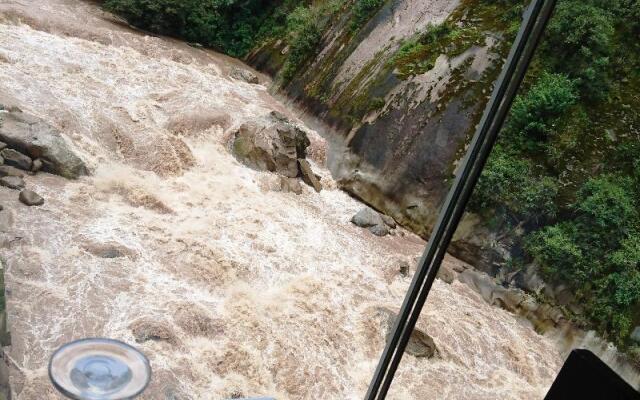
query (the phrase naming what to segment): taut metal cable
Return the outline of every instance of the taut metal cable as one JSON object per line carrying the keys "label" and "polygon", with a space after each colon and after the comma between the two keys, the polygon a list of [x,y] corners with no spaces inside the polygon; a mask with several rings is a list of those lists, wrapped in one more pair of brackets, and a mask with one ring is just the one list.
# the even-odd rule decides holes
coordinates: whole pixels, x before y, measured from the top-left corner
{"label": "taut metal cable", "polygon": [[407,344],[436,276],[447,248],[464,212],[466,206],[488,157],[524,77],[539,41],[555,7],[556,0],[533,0],[526,12],[521,26],[485,111],[461,167],[440,211],[439,217],[404,300],[390,337],[383,352],[364,400],[383,400],[386,396]]}

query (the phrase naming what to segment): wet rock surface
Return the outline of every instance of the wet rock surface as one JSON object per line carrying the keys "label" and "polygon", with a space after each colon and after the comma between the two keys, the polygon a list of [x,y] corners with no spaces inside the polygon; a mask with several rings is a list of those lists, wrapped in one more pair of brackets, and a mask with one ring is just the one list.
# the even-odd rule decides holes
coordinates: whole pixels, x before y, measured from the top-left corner
{"label": "wet rock surface", "polygon": [[384,222],[379,213],[378,213],[370,208],[365,207],[352,217],[351,222],[357,226],[367,228],[379,225],[384,225]]}
{"label": "wet rock surface", "polygon": [[356,214],[352,217],[351,221],[354,225],[368,229],[371,233],[377,236],[385,236],[391,233],[397,226],[395,222],[392,218],[382,214],[368,207],[364,207]]}
{"label": "wet rock surface", "polygon": [[0,178],[0,186],[9,187],[7,188],[19,190],[20,189],[24,189],[25,185],[25,184],[24,180],[20,177],[14,176],[7,176]]}
{"label": "wet rock surface", "polygon": [[271,115],[263,119],[243,124],[236,133],[232,146],[233,155],[244,164],[254,169],[276,173],[286,177],[294,178],[299,175],[298,160],[306,158],[306,149],[310,143],[306,133],[288,121],[283,119],[278,115]]}
{"label": "wet rock surface", "polygon": [[0,165],[0,177],[11,176],[20,177],[24,177],[25,173],[22,171],[14,167],[6,165]]}
{"label": "wet rock surface", "polygon": [[20,192],[19,197],[20,202],[28,206],[39,206],[44,204],[44,199],[39,195],[33,191],[25,189]]}
{"label": "wet rock surface", "polygon": [[82,175],[86,175],[88,171],[84,163],[71,149],[62,137],[59,131],[39,118],[22,112],[2,112],[0,116],[0,139],[7,144],[10,150],[5,149],[1,153],[7,164],[26,170],[30,170],[32,166],[32,158],[41,158],[43,163],[40,167],[44,167],[45,171],[60,175],[67,178],[77,178]]}
{"label": "wet rock surface", "polygon": [[243,81],[252,84],[258,84],[259,80],[256,74],[246,69],[236,67],[232,69],[231,76],[235,79]]}
{"label": "wet rock surface", "polygon": [[13,149],[5,148],[0,153],[6,165],[21,169],[27,171],[31,170],[32,163],[32,159],[29,157]]}
{"label": "wet rock surface", "polygon": [[302,159],[298,159],[298,164],[300,172],[302,179],[305,183],[313,188],[316,192],[320,192],[322,189],[322,185],[319,179],[315,174],[312,169],[310,164],[308,160]]}

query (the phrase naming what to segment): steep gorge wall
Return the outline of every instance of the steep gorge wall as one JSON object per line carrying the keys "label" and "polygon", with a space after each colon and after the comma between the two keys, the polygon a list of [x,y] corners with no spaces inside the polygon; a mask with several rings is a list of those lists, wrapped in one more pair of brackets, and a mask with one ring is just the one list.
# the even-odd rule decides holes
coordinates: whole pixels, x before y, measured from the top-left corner
{"label": "steep gorge wall", "polygon": [[[330,163],[332,171],[344,189],[380,210],[394,217],[397,221],[424,236],[428,234],[466,144],[481,114],[508,46],[502,38],[499,12],[475,1],[435,0],[389,0],[358,30],[354,32],[349,5],[329,24],[322,37],[321,50],[287,82],[276,78],[280,89],[304,108],[331,125],[337,133],[335,139],[337,151]],[[433,26],[441,25],[445,22],[464,33],[460,39],[444,38],[450,42],[437,46],[443,53],[426,55],[434,61],[425,68],[423,59],[409,60],[416,65],[402,65],[395,60],[404,43],[410,42]],[[289,47],[286,40],[280,38],[265,41],[247,56],[247,61],[258,69],[278,77],[284,67]],[[472,41],[463,36],[470,26],[476,34]]]}

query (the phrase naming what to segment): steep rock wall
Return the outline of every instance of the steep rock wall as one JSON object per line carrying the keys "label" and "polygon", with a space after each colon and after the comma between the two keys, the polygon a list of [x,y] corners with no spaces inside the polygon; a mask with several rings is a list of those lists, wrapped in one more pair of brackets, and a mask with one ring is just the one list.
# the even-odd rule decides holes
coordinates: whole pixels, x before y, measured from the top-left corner
{"label": "steep rock wall", "polygon": [[[508,47],[500,32],[505,28],[496,23],[500,15],[492,15],[479,1],[423,0],[389,0],[358,30],[354,31],[351,12],[340,13],[324,32],[319,52],[299,70],[290,81],[276,80],[278,87],[303,107],[332,126],[336,131],[334,155],[330,160],[330,168],[343,188],[423,236],[428,235],[459,159],[486,103],[490,89]],[[469,26],[478,34],[474,40],[446,37],[438,48],[441,53],[427,55],[435,59],[431,68],[424,66],[425,61],[416,58],[416,72],[397,61],[397,54],[427,30],[444,22],[464,33]],[[247,61],[258,69],[278,77],[284,66],[289,48],[287,41],[280,38],[266,41],[247,56]]]}

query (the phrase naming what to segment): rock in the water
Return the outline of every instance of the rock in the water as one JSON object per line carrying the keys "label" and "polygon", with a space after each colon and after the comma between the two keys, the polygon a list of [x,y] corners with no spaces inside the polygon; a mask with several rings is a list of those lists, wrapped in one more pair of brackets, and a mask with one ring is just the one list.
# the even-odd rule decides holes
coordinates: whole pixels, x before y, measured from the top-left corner
{"label": "rock in the water", "polygon": [[[431,358],[436,355],[438,351],[434,341],[428,334],[415,327],[410,337],[405,352],[416,357],[424,357]],[[391,334],[397,315],[387,308],[380,308],[378,311],[382,314],[385,319],[384,323],[386,326],[387,340]]]}
{"label": "rock in the water", "polygon": [[448,284],[452,284],[455,279],[455,272],[446,266],[445,265],[441,265],[440,269],[439,269],[437,274],[437,278],[443,281]]}
{"label": "rock in the water", "polygon": [[409,341],[405,350],[405,352],[416,357],[425,357],[430,358],[434,356],[437,349],[435,343],[431,337],[427,334],[415,328],[410,337]]}
{"label": "rock in the water", "polygon": [[384,214],[380,214],[382,219],[386,225],[393,229],[395,229],[397,226],[396,222],[393,218],[389,216]]}
{"label": "rock in the water", "polygon": [[30,190],[26,189],[20,192],[19,199],[22,203],[28,206],[39,206],[44,204],[44,199],[36,193]]}
{"label": "rock in the water", "polygon": [[0,150],[2,150],[6,148],[7,146],[7,144],[3,142],[0,141]]}
{"label": "rock in the water", "polygon": [[286,193],[290,192],[294,193],[298,195],[302,194],[302,187],[299,180],[296,178],[292,178],[280,177],[281,190]]}
{"label": "rock in the water", "polygon": [[80,247],[86,251],[100,258],[113,258],[128,257],[135,260],[138,255],[134,250],[119,243],[110,241],[108,242],[97,242],[88,237],[80,236],[76,240],[81,243]]}
{"label": "rock in the water", "polygon": [[32,163],[32,159],[29,157],[13,149],[6,148],[1,151],[0,154],[4,160],[5,164],[11,166],[27,171],[31,170]]}
{"label": "rock in the water", "polygon": [[24,189],[25,185],[25,184],[24,180],[20,177],[14,176],[6,176],[0,178],[0,185],[12,189],[21,190],[19,189]]}
{"label": "rock in the water", "polygon": [[24,177],[24,173],[14,167],[9,166],[5,165],[0,165],[0,177],[9,176],[11,176]]}
{"label": "rock in the water", "polygon": [[43,168],[44,164],[42,160],[38,158],[38,159],[33,160],[32,166],[31,169],[32,172],[36,172],[40,171]]}
{"label": "rock in the water", "polygon": [[149,317],[144,317],[135,321],[129,326],[136,341],[136,342],[141,343],[151,340],[156,341],[166,341],[172,343],[176,343],[176,334],[172,331],[168,322]]}
{"label": "rock in the water", "polygon": [[248,70],[241,68],[233,68],[231,75],[234,79],[240,80],[249,83],[254,84],[258,84],[259,80],[257,76],[252,72]]}
{"label": "rock in the water", "polygon": [[[11,147],[33,158],[40,158],[44,161],[44,170],[65,177],[73,179],[87,174],[87,169],[84,163],[69,147],[58,130],[38,118],[22,112],[3,113],[3,120],[0,126],[0,139]],[[32,167],[29,161],[29,166],[23,169],[28,170]]]}
{"label": "rock in the water", "polygon": [[632,332],[630,336],[630,339],[635,342],[638,343],[640,343],[640,326],[636,326]]}
{"label": "rock in the water", "polygon": [[322,189],[322,185],[314,173],[309,162],[305,159],[299,159],[298,162],[303,181],[308,185],[314,188],[315,192],[320,192]]}
{"label": "rock in the water", "polygon": [[298,159],[304,159],[306,155],[306,149],[310,143],[306,133],[291,123],[269,116],[266,122],[253,122],[243,124],[235,134],[232,150],[237,159],[249,167],[264,171],[274,172],[284,176],[294,178],[299,175]]}
{"label": "rock in the water", "polygon": [[357,226],[366,228],[375,226],[380,225],[385,225],[383,220],[379,213],[368,207],[365,207],[352,217],[351,222]]}
{"label": "rock in the water", "polygon": [[370,232],[377,236],[384,236],[390,234],[390,227],[384,221],[382,215],[377,212],[369,207],[365,207],[352,217],[351,222],[356,225],[360,227],[369,228]]}
{"label": "rock in the water", "polygon": [[405,277],[409,276],[410,270],[410,266],[408,262],[404,261],[400,261],[398,266],[398,270],[400,274],[400,275]]}
{"label": "rock in the water", "polygon": [[377,236],[381,236],[380,237],[388,235],[390,231],[388,226],[384,224],[380,224],[368,228],[370,232]]}

